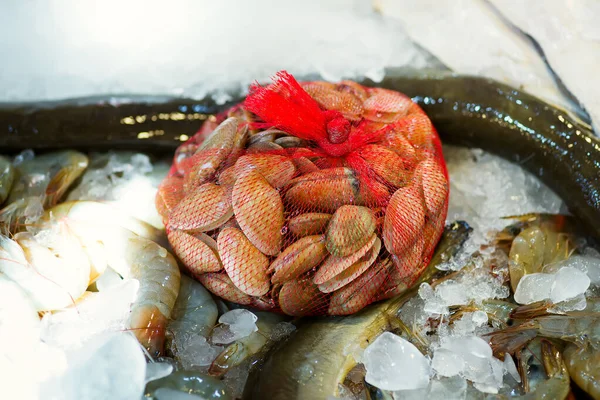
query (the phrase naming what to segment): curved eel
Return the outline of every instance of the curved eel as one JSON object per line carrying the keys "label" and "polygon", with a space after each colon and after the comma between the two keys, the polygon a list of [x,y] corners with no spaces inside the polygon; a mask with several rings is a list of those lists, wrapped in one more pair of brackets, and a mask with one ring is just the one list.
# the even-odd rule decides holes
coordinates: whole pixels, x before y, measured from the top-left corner
{"label": "curved eel", "polygon": [[[552,106],[533,96],[501,83],[486,78],[439,73],[429,75],[409,76],[390,69],[384,80],[378,83],[367,81],[361,83],[397,90],[411,96],[428,114],[444,142],[483,149],[518,163],[536,175],[563,198],[572,213],[577,216],[593,236],[600,238],[600,189],[600,141],[593,134],[590,127],[572,118],[564,111]],[[127,103],[116,105],[107,102],[90,104],[89,98],[85,105],[72,105],[68,102],[44,103],[40,105],[16,105],[0,104],[0,151],[15,152],[29,147],[38,150],[67,148],[105,150],[116,148],[170,154],[181,141],[194,134],[202,121],[223,110],[234,102],[219,106],[209,99],[199,101],[182,99],[171,100],[163,103]]]}

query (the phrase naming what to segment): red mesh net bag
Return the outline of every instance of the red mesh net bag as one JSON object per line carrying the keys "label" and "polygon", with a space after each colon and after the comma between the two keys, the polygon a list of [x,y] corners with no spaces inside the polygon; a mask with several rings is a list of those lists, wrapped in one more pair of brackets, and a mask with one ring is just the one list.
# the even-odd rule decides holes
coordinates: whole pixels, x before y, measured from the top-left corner
{"label": "red mesh net bag", "polygon": [[394,296],[413,283],[427,264],[443,230],[448,206],[448,176],[437,133],[422,109],[401,93],[379,88],[367,88],[349,80],[338,83],[315,82],[299,83],[287,72],[279,72],[271,85],[252,87],[246,100],[212,121],[207,121],[198,133],[177,150],[170,174],[160,186],[156,205],[164,219],[171,247],[190,273],[215,295],[233,302],[296,316],[325,314],[342,315],[354,313],[372,302]]}

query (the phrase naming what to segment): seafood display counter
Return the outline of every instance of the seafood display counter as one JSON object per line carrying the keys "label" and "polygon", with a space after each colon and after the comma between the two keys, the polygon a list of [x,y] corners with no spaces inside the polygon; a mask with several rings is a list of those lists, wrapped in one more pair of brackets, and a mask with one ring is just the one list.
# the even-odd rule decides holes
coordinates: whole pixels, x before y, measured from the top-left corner
{"label": "seafood display counter", "polygon": [[[360,99],[362,110],[373,111],[368,124],[374,131],[405,123],[408,133],[398,129],[404,151],[388,144],[402,158],[398,168],[379,168],[376,156],[362,170],[348,159],[354,150],[328,155],[341,165],[319,163],[318,137],[304,137],[280,121],[264,127],[270,118],[260,110],[234,106],[243,99],[220,105],[211,100],[170,99],[160,102],[98,102],[96,98],[56,103],[5,105],[0,110],[0,331],[6,368],[5,393],[18,393],[18,398],[116,399],[340,399],[476,398],[599,398],[600,143],[588,126],[565,112],[515,88],[481,77],[437,73],[409,75],[389,69],[382,82],[325,84],[304,102],[317,101],[324,113],[342,108],[344,118],[351,120],[347,133],[341,121],[328,131],[330,144],[342,144],[361,128],[367,111],[355,119],[336,101],[342,90]],[[364,107],[375,86],[405,94],[409,107],[419,107],[440,135],[443,160],[438,162],[442,184],[427,185],[431,170],[421,171],[419,155],[431,150],[417,145],[407,108],[395,97],[372,108]],[[342,179],[317,176],[329,169],[352,169],[351,195],[346,205],[342,190],[333,197],[342,201],[333,208],[320,197],[340,187],[306,185],[298,195],[311,206],[300,211],[289,207],[289,186]],[[424,199],[403,215],[402,226],[385,229],[395,193],[417,182]],[[385,287],[376,274],[409,264],[405,255],[421,235],[432,240],[430,256],[421,245],[418,260],[405,275]],[[211,168],[211,181],[202,182],[234,205],[211,204],[212,195],[198,195],[194,183]],[[248,170],[222,174],[248,155],[267,154],[279,162],[254,163]],[[376,195],[367,201],[361,189],[366,175],[374,182],[387,182],[388,197]],[[395,181],[411,154],[417,153],[414,173],[418,178]],[[447,206],[447,215],[430,231],[425,224],[411,225],[416,217],[428,222]],[[241,237],[234,249],[223,251],[223,237]],[[235,152],[241,131],[254,147]],[[280,225],[276,218],[265,218],[282,202]],[[288,289],[291,281],[311,280],[311,285]],[[291,156],[290,149],[311,148],[300,157]],[[294,171],[301,168],[316,168],[298,179]],[[410,236],[410,245],[399,245],[397,237]],[[236,196],[248,187],[248,197],[236,203]],[[272,248],[272,237],[282,235],[282,242]],[[241,130],[231,119],[246,119]],[[202,154],[208,147],[226,152]]]}

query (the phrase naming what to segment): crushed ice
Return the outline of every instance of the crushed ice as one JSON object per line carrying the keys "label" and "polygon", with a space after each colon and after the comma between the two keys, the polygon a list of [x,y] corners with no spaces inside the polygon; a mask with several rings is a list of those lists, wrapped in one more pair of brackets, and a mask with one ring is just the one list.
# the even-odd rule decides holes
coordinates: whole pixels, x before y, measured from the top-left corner
{"label": "crushed ice", "polygon": [[80,183],[68,194],[67,201],[76,200],[88,200],[108,202],[135,217],[149,223],[158,228],[162,228],[162,221],[155,208],[155,199],[159,184],[168,173],[168,163],[160,162],[151,163],[150,159],[146,154],[123,152],[108,152],[110,153],[96,154],[92,155],[88,169],[83,174]]}

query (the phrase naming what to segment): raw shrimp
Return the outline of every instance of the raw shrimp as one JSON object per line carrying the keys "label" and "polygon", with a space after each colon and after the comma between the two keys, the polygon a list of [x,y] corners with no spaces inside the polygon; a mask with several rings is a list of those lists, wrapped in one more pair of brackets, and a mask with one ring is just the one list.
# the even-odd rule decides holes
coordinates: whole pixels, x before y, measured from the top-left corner
{"label": "raw shrimp", "polygon": [[176,260],[167,250],[156,243],[125,229],[117,227],[107,228],[102,240],[108,256],[108,264],[125,279],[137,279],[140,285],[136,299],[132,305],[129,320],[129,327],[134,333],[140,342],[153,356],[161,353],[164,343],[166,328],[179,291],[180,281],[180,273]]}
{"label": "raw shrimp", "polygon": [[587,346],[600,341],[600,314],[596,313],[575,312],[562,315],[554,315],[535,318],[518,325],[491,333],[486,335],[489,339],[490,344],[495,356],[501,356],[507,353],[512,354],[537,336],[561,340],[573,343],[579,346]]}
{"label": "raw shrimp", "polygon": [[456,311],[452,310],[451,321],[456,320],[462,317],[463,314],[467,312],[482,311],[487,313],[490,322],[494,322],[503,327],[506,327],[508,322],[511,317],[512,313],[517,307],[517,305],[506,301],[495,299],[488,299],[481,302],[481,304],[473,304],[457,307]]}
{"label": "raw shrimp", "polygon": [[198,282],[182,274],[179,293],[172,312],[172,320],[168,326],[169,331],[173,331],[177,334],[183,332],[186,334],[195,334],[207,336],[216,323],[218,316],[218,311],[217,306],[211,294]]}
{"label": "raw shrimp", "polygon": [[8,198],[8,204],[26,197],[43,197],[45,206],[51,206],[56,204],[74,180],[78,178],[88,165],[88,157],[78,151],[67,150],[36,156],[31,156],[23,161],[14,165],[15,171],[15,177],[12,189]]}
{"label": "raw shrimp", "polygon": [[[565,227],[567,217],[559,215],[539,215],[533,214],[519,217],[520,221],[512,229],[520,227],[525,228],[513,239],[509,255],[509,267],[511,287],[514,293],[520,280],[524,275],[543,272],[545,267],[564,260],[570,256],[574,249],[572,238],[570,234],[562,232]],[[512,228],[510,227],[502,233]]]}
{"label": "raw shrimp", "polygon": [[160,396],[161,389],[168,389],[181,392],[192,395],[197,395],[206,400],[228,400],[232,399],[223,382],[215,378],[208,376],[196,371],[176,371],[163,378],[149,382],[146,387],[145,397],[151,399],[162,398],[169,398]]}
{"label": "raw shrimp", "polygon": [[22,341],[26,341],[23,336],[24,335],[33,342],[38,340],[40,319],[31,299],[25,291],[20,286],[5,275],[0,272],[0,328],[4,327],[7,329],[0,329],[0,337],[4,343],[10,343],[9,339],[17,334]]}
{"label": "raw shrimp", "polygon": [[600,339],[600,314],[572,316],[568,315],[540,317],[530,321],[540,336],[559,339],[584,346],[590,345],[593,342],[599,343]]}
{"label": "raw shrimp", "polygon": [[570,391],[570,379],[568,371],[560,351],[550,342],[546,340],[541,340],[540,345],[541,361],[544,367],[545,374],[547,379],[541,381],[536,384],[533,391],[517,398],[525,400],[560,399],[566,399]]}
{"label": "raw shrimp", "polygon": [[600,352],[595,346],[579,347],[574,344],[568,344],[564,351],[564,358],[571,377],[579,387],[596,400],[600,399]]}
{"label": "raw shrimp", "polygon": [[247,359],[264,350],[270,339],[270,335],[276,324],[285,320],[283,316],[267,312],[254,311],[254,313],[258,318],[256,323],[258,330],[245,337],[240,339],[229,345],[217,356],[211,365],[208,372],[214,376],[222,376],[230,369],[240,364]]}
{"label": "raw shrimp", "polygon": [[89,283],[90,271],[90,263],[77,238],[70,232],[64,229],[57,229],[52,236],[52,241],[44,243],[38,240],[32,234],[25,232],[16,234],[13,241],[6,236],[0,235],[0,271],[20,285],[23,290],[28,294],[37,311],[48,311],[62,308],[71,304],[84,293]]}
{"label": "raw shrimp", "polygon": [[125,218],[109,206],[92,202],[73,202],[59,205],[47,211],[38,224],[39,231],[35,237],[28,232],[15,235],[16,242],[4,237],[2,247],[7,254],[0,263],[1,271],[7,273],[35,299],[40,302],[39,309],[55,310],[71,304],[84,293],[87,286],[109,266],[125,279],[137,279],[140,284],[136,299],[132,305],[128,325],[142,344],[154,355],[162,350],[166,326],[179,291],[180,275],[177,263],[167,250],[151,240],[160,237],[156,229],[131,217]]}
{"label": "raw shrimp", "polygon": [[14,177],[14,169],[10,161],[4,157],[0,156],[0,207],[4,201],[5,201],[9,194],[13,183]]}
{"label": "raw shrimp", "polygon": [[590,315],[590,313],[597,313],[600,317],[600,297],[586,297],[586,306],[584,310],[578,311],[569,311],[568,313],[553,309],[554,305],[550,300],[544,300],[525,305],[521,305],[515,308],[511,313],[511,318],[516,319],[529,319],[551,315],[561,314],[563,315],[567,314],[571,316]]}
{"label": "raw shrimp", "polygon": [[84,154],[71,150],[45,154],[34,158],[32,153],[24,160],[14,164],[14,179],[10,193],[7,200],[7,205],[0,212],[0,227],[3,233],[13,232],[34,221],[41,215],[45,207],[50,207],[58,203],[72,183],[78,178],[87,167],[89,159]]}

